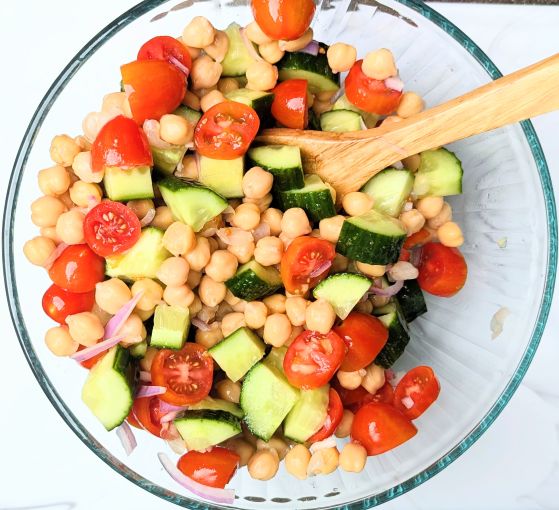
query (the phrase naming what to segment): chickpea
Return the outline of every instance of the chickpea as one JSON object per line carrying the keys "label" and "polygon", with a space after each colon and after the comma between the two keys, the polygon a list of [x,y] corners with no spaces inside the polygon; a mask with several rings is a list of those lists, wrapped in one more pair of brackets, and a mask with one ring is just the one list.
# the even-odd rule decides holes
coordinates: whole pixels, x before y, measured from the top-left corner
{"label": "chickpea", "polygon": [[95,287],[95,300],[100,309],[112,315],[116,314],[132,297],[131,291],[125,283],[118,278],[110,278],[112,279],[97,283]]}
{"label": "chickpea", "polygon": [[260,301],[253,301],[249,302],[245,305],[244,316],[245,322],[248,327],[254,330],[258,329],[264,326],[268,312],[266,305]]}
{"label": "chickpea", "polygon": [[373,310],[373,305],[371,301],[367,300],[368,301],[364,301],[360,302],[355,306],[354,311],[355,311],[367,314],[371,314]]}
{"label": "chickpea", "polygon": [[292,327],[287,315],[280,313],[273,313],[267,317],[264,327],[263,338],[266,343],[276,347],[280,347],[285,344],[291,334]]}
{"label": "chickpea", "polygon": [[337,215],[329,218],[325,218],[320,221],[319,224],[320,237],[332,243],[337,243],[343,224],[345,220],[345,217],[341,215]]}
{"label": "chickpea", "polygon": [[90,141],[84,136],[83,135],[79,135],[75,137],[74,136],[74,141],[79,145],[82,151],[86,151],[90,150],[92,145]]}
{"label": "chickpea", "polygon": [[271,193],[267,193],[263,198],[259,199],[244,197],[243,199],[243,203],[248,204],[252,204],[257,206],[260,213],[264,212],[270,206],[272,201],[273,201],[273,197]]}
{"label": "chickpea", "polygon": [[279,48],[285,51],[294,52],[298,51],[304,48],[312,41],[313,37],[313,32],[312,28],[308,28],[301,36],[296,39],[285,41],[283,40],[279,41]]}
{"label": "chickpea", "polygon": [[163,292],[163,298],[166,303],[171,306],[175,306],[183,308],[189,308],[194,301],[195,297],[194,293],[188,285],[182,284],[184,285],[171,286],[167,286]]}
{"label": "chickpea", "polygon": [[282,232],[291,238],[294,238],[308,234],[312,231],[308,218],[304,210],[300,208],[291,208],[284,212],[281,223]]}
{"label": "chickpea", "polygon": [[103,112],[114,115],[121,115],[123,112],[122,106],[123,102],[126,98],[126,92],[114,92],[106,94],[103,98],[101,110]]}
{"label": "chickpea", "polygon": [[247,301],[241,300],[239,302],[234,305],[231,305],[232,308],[234,312],[240,312],[244,314],[245,308],[246,310]]}
{"label": "chickpea", "polygon": [[148,347],[145,356],[139,360],[140,369],[144,371],[149,372],[151,371],[151,367],[153,360],[158,353],[159,349],[152,347]]}
{"label": "chickpea", "polygon": [[186,90],[182,100],[182,104],[194,110],[201,111],[200,100],[197,95],[195,95],[192,91],[188,90]]}
{"label": "chickpea", "polygon": [[409,262],[405,261],[398,261],[392,266],[388,272],[389,276],[395,281],[400,280],[405,280],[416,279],[418,275],[418,269]]}
{"label": "chickpea", "polygon": [[373,303],[373,308],[377,308],[382,307],[388,304],[390,300],[390,298],[385,296],[374,295],[371,299],[372,305]]}
{"label": "chickpea", "polygon": [[100,203],[103,195],[101,188],[98,184],[83,182],[85,181],[78,180],[69,188],[70,197],[73,203],[80,207],[87,207],[94,203]]}
{"label": "chickpea", "polygon": [[[102,127],[110,120],[115,116],[104,112],[91,112],[82,120],[82,129],[87,140],[93,142],[97,136]],[[70,166],[69,164],[64,166]]]}
{"label": "chickpea", "polygon": [[354,414],[349,410],[344,410],[343,413],[342,418],[335,432],[335,436],[339,438],[344,438],[349,436],[351,428],[353,422]]}
{"label": "chickpea", "polygon": [[362,471],[364,469],[367,459],[367,450],[362,445],[355,443],[346,443],[341,451],[339,458],[339,467],[347,472],[353,472],[357,473]]}
{"label": "chickpea", "polygon": [[138,343],[146,338],[147,334],[141,318],[138,314],[132,313],[126,320],[121,327],[117,335],[124,337],[121,343],[124,346],[129,346]]}
{"label": "chickpea", "polygon": [[227,53],[229,46],[229,40],[227,34],[223,31],[215,31],[215,38],[213,42],[209,45],[204,48],[204,52],[212,58],[217,62],[221,63],[225,57]]}
{"label": "chickpea", "polygon": [[287,443],[283,440],[277,437],[271,437],[268,442],[261,439],[257,439],[256,444],[257,450],[270,449],[275,450],[278,455],[280,461],[285,458],[290,449]]}
{"label": "chickpea", "polygon": [[200,345],[208,349],[212,347],[224,338],[223,334],[221,330],[221,324],[218,322],[213,322],[209,325],[210,329],[206,331],[200,330],[202,329],[197,329],[195,333],[195,342]]}
{"label": "chickpea", "polygon": [[432,229],[437,230],[443,225],[448,222],[452,220],[452,210],[450,205],[445,201],[439,213],[435,216],[427,220],[427,226]]}
{"label": "chickpea", "polygon": [[242,185],[245,196],[249,198],[261,199],[267,195],[271,191],[273,183],[273,175],[257,166],[248,170],[243,177]]}
{"label": "chickpea", "polygon": [[285,465],[287,472],[300,480],[305,480],[307,477],[307,469],[311,458],[311,454],[308,448],[302,444],[297,444],[288,452],[285,458]]}
{"label": "chickpea", "polygon": [[188,263],[184,258],[175,256],[176,257],[171,257],[163,261],[157,272],[157,278],[163,283],[168,286],[172,286],[176,287],[185,284],[187,280],[189,271],[189,267]]}
{"label": "chickpea", "polygon": [[84,151],[77,154],[72,164],[72,168],[76,176],[81,180],[87,183],[100,183],[104,177],[104,170],[95,172],[92,170],[91,155],[91,151]]}
{"label": "chickpea", "polygon": [[112,315],[106,312],[100,308],[97,304],[98,303],[94,303],[91,312],[97,316],[104,328],[108,322],[112,317]]}
{"label": "chickpea", "polygon": [[44,194],[54,196],[65,193],[68,189],[71,183],[70,175],[64,167],[60,165],[56,165],[39,171],[38,176],[38,181],[39,187]]}
{"label": "chickpea", "polygon": [[390,77],[398,74],[393,55],[391,51],[382,47],[381,49],[368,53],[362,63],[362,70],[365,75],[371,78],[379,80],[384,80]]}
{"label": "chickpea", "polygon": [[383,368],[373,363],[366,368],[366,373],[362,381],[362,385],[369,393],[374,394],[384,385],[385,381],[385,373]]}
{"label": "chickpea", "polygon": [[202,89],[215,86],[218,82],[222,72],[222,68],[221,64],[216,62],[206,55],[203,55],[193,62],[190,75],[194,89]]}
{"label": "chickpea", "polygon": [[267,306],[269,313],[278,313],[282,314],[286,312],[286,296],[282,294],[274,294],[263,299],[263,303]]}
{"label": "chickpea", "polygon": [[248,442],[241,438],[233,438],[225,442],[223,446],[232,451],[236,453],[239,457],[239,467],[246,466],[249,460],[253,455],[255,451],[255,447]]}
{"label": "chickpea", "polygon": [[313,453],[307,468],[307,475],[312,476],[322,474],[324,475],[332,473],[338,466],[339,453],[336,447],[331,447],[327,448],[321,448]]}
{"label": "chickpea", "polygon": [[245,32],[248,39],[254,43],[260,45],[272,42],[272,40],[269,36],[264,33],[255,20],[245,27]]}
{"label": "chickpea", "polygon": [[361,192],[350,192],[343,197],[342,202],[343,207],[346,212],[351,216],[358,216],[367,212],[371,210],[373,206],[373,200],[370,196],[365,193]]}
{"label": "chickpea", "polygon": [[152,209],[154,209],[154,205],[153,200],[147,199],[142,199],[140,200],[132,200],[127,202],[127,208],[128,206],[140,220],[144,218],[148,212]]}
{"label": "chickpea", "polygon": [[255,242],[250,242],[242,245],[231,245],[227,247],[227,250],[232,253],[236,256],[239,263],[243,264],[251,260],[255,250]]}
{"label": "chickpea", "polygon": [[221,330],[225,338],[238,329],[246,326],[245,318],[244,313],[240,312],[234,312],[224,316],[221,325]]}
{"label": "chickpea", "polygon": [[79,343],[73,339],[70,334],[67,326],[59,326],[48,329],[45,335],[45,342],[50,351],[57,356],[69,356],[75,353],[79,347]]}
{"label": "chickpea", "polygon": [[327,52],[328,63],[334,73],[349,71],[355,62],[357,57],[357,53],[356,48],[351,45],[339,42],[341,43],[336,43],[330,46]]}
{"label": "chickpea", "polygon": [[422,229],[425,224],[425,219],[421,213],[416,209],[410,209],[412,210],[401,212],[399,219],[403,224],[406,230],[408,236],[413,234],[417,232]]}
{"label": "chickpea", "polygon": [[179,221],[169,224],[165,232],[162,242],[164,247],[175,256],[183,255],[192,252],[195,247],[197,247],[197,241],[193,228]]}
{"label": "chickpea", "polygon": [[161,302],[163,295],[163,288],[156,282],[149,278],[145,278],[138,280],[132,285],[131,290],[132,296],[134,296],[143,290],[143,294],[137,303],[136,308],[146,311],[152,309]]}
{"label": "chickpea", "polygon": [[205,48],[213,43],[216,35],[216,31],[210,21],[206,18],[202,16],[195,16],[184,29],[182,33],[182,42],[186,45],[193,48]]}
{"label": "chickpea", "polygon": [[202,273],[198,271],[193,271],[192,268],[189,272],[188,277],[186,283],[191,289],[195,289],[199,284],[201,280],[202,276]]}
{"label": "chickpea", "polygon": [[215,307],[224,300],[227,289],[224,283],[218,282],[206,275],[202,277],[198,290],[198,294],[203,304],[211,307]]}
{"label": "chickpea", "polygon": [[416,154],[414,155],[413,155],[403,159],[402,162],[405,168],[413,172],[415,172],[419,169],[421,162],[421,156],[420,154]]}
{"label": "chickpea", "polygon": [[407,118],[419,113],[423,110],[425,105],[423,99],[419,95],[414,92],[405,92],[402,97],[396,112],[398,116],[403,118]]}
{"label": "chickpea", "polygon": [[416,209],[428,220],[434,218],[441,212],[444,205],[444,201],[442,197],[436,196],[429,196],[418,200],[416,203]]}
{"label": "chickpea", "polygon": [[281,232],[281,222],[283,217],[283,213],[279,209],[273,208],[269,208],[261,214],[261,222],[269,224],[270,230],[270,234],[274,236],[278,236]]}
{"label": "chickpea", "polygon": [[43,227],[48,227],[55,226],[59,216],[67,209],[61,199],[46,195],[37,199],[31,204],[31,220],[36,226]]}
{"label": "chickpea", "polygon": [[160,136],[162,140],[171,144],[178,145],[184,145],[192,141],[194,130],[193,125],[187,120],[179,115],[171,114],[165,114],[160,119]]}
{"label": "chickpea", "polygon": [[62,135],[58,135],[53,138],[50,148],[50,156],[53,161],[65,167],[71,166],[75,156],[81,151],[80,146],[69,136],[64,134]]}
{"label": "chickpea", "polygon": [[62,241],[69,245],[85,243],[83,224],[85,216],[80,210],[74,209],[61,214],[57,221],[56,228],[56,232]]}
{"label": "chickpea", "polygon": [[35,265],[44,267],[56,247],[55,242],[50,238],[42,236],[38,236],[24,243],[23,250],[24,254],[29,261],[30,262]]}
{"label": "chickpea", "polygon": [[231,306],[233,306],[237,304],[241,301],[241,299],[237,297],[229,290],[227,290],[226,296],[224,301]]}
{"label": "chickpea", "polygon": [[331,271],[332,273],[343,272],[347,270],[349,263],[349,262],[348,258],[342,255],[336,253],[336,255],[332,263]]}
{"label": "chickpea", "polygon": [[212,90],[207,94],[202,97],[200,102],[202,111],[206,112],[207,111],[214,106],[218,104],[226,101],[226,99],[222,93],[218,90]]}
{"label": "chickpea", "polygon": [[283,255],[283,242],[277,237],[268,236],[261,239],[257,242],[254,257],[257,262],[264,266],[271,266],[280,263]]}
{"label": "chickpea", "polygon": [[313,102],[312,108],[314,113],[319,116],[323,113],[332,110],[333,105],[328,101],[321,101],[315,98]]}
{"label": "chickpea", "polygon": [[386,266],[382,265],[378,265],[368,264],[361,262],[356,262],[355,265],[358,271],[368,276],[375,277],[380,277],[384,275],[386,271]]}
{"label": "chickpea", "polygon": [[198,170],[198,166],[195,159],[193,155],[188,154],[183,157],[181,167],[177,169],[174,173],[174,175],[188,179],[197,180],[199,175]]}
{"label": "chickpea", "polygon": [[258,49],[260,54],[265,61],[271,64],[275,64],[283,58],[285,51],[280,48],[278,41],[272,41],[267,43],[261,44]]}
{"label": "chickpea", "polygon": [[275,449],[263,449],[256,452],[250,459],[247,465],[250,476],[254,479],[265,481],[269,480],[274,477],[278,470],[279,466],[279,458]]}
{"label": "chickpea", "polygon": [[361,370],[348,372],[339,370],[336,375],[341,386],[346,389],[351,390],[357,389],[361,385],[363,378],[365,374],[365,370]]}
{"label": "chickpea", "polygon": [[336,314],[333,308],[329,302],[323,299],[319,299],[310,303],[306,309],[305,318],[306,327],[308,330],[317,331],[323,334],[328,333],[332,328],[336,318]]}
{"label": "chickpea", "polygon": [[194,295],[194,299],[189,307],[190,317],[195,317],[202,309],[202,304],[198,296]]}
{"label": "chickpea", "polygon": [[218,397],[226,401],[239,404],[240,399],[240,395],[241,387],[238,382],[234,382],[228,379],[224,379],[216,384],[216,390]]}
{"label": "chickpea", "polygon": [[190,265],[190,269],[196,271],[200,271],[207,265],[210,260],[211,255],[210,246],[208,239],[201,236],[196,237],[196,242],[195,247],[186,253],[184,257]]}
{"label": "chickpea", "polygon": [[52,240],[55,244],[58,244],[62,241],[56,233],[56,228],[54,227],[41,227],[40,232],[41,236],[46,237]]}
{"label": "chickpea", "polygon": [[302,297],[298,296],[286,298],[285,305],[285,310],[288,317],[290,321],[293,326],[301,326],[305,324],[306,309],[309,304],[307,300]]}
{"label": "chickpea", "polygon": [[260,222],[260,212],[258,208],[255,204],[241,204],[235,209],[235,213],[231,221],[231,224],[244,230],[251,230],[257,227]]}
{"label": "chickpea", "polygon": [[231,253],[226,250],[217,250],[211,254],[210,263],[204,268],[207,275],[217,282],[224,282],[232,277],[236,272],[238,264],[237,258]]}
{"label": "chickpea", "polygon": [[461,230],[459,226],[454,222],[449,221],[444,224],[438,228],[437,233],[438,238],[441,243],[446,246],[451,247],[457,247],[461,246],[464,242],[464,238]]}
{"label": "chickpea", "polygon": [[278,71],[277,67],[265,61],[256,61],[248,66],[246,73],[247,83],[246,88],[254,90],[265,91],[270,90],[275,87],[278,79]]}
{"label": "chickpea", "polygon": [[305,330],[302,326],[294,326],[293,325],[291,334],[287,341],[286,341],[284,345],[287,346],[291,345],[296,338]]}

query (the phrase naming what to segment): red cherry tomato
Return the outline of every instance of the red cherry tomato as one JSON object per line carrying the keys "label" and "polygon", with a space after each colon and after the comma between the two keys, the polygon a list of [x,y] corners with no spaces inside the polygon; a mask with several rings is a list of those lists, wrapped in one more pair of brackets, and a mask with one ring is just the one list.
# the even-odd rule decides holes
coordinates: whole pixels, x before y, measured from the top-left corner
{"label": "red cherry tomato", "polygon": [[49,270],[49,276],[56,285],[67,291],[78,293],[84,293],[94,291],[96,283],[104,280],[105,263],[104,259],[95,254],[86,244],[68,246],[54,262]]}
{"label": "red cherry tomato", "polygon": [[432,369],[426,366],[420,366],[410,370],[401,380],[397,386],[394,395],[394,406],[398,409],[411,420],[418,418],[438,397],[440,390],[440,385]]}
{"label": "red cherry tomato", "polygon": [[166,387],[166,392],[158,398],[168,403],[180,406],[197,403],[208,395],[213,381],[213,360],[204,347],[194,343],[188,343],[179,351],[165,349],[159,350],[152,363],[151,372],[152,384]]}
{"label": "red cherry tomato", "polygon": [[417,429],[409,419],[399,411],[391,405],[382,403],[368,403],[359,409],[355,415],[351,429],[351,439],[359,443],[365,447],[369,456],[381,454],[398,446],[410,439],[417,433]]}
{"label": "red cherry tomato", "polygon": [[[106,352],[106,351],[98,354],[86,360],[80,362],[80,365],[85,368],[89,370],[95,366],[99,360],[100,360],[105,356]],[[78,347],[78,351],[80,351],[86,348],[85,346],[81,345]]]}
{"label": "red cherry tomato", "polygon": [[133,117],[137,124],[141,124],[148,119],[154,119],[159,120],[162,115],[173,112],[180,104],[184,96],[186,88],[186,76],[173,65],[161,60],[138,60],[121,66],[121,74],[123,83],[128,99]]}
{"label": "red cherry tomato", "polygon": [[144,428],[141,424],[136,418],[132,408],[129,413],[126,419],[127,423],[133,427],[138,429],[142,429]]}
{"label": "red cherry tomato", "polygon": [[331,243],[324,240],[312,237],[304,236],[294,239],[282,256],[281,263],[281,273],[282,281],[286,290],[292,294],[303,294],[308,290],[318,284],[322,279],[326,277],[335,257],[335,250]]}
{"label": "red cherry tomato", "polygon": [[170,36],[156,36],[143,44],[138,53],[137,60],[159,60],[168,62],[176,67],[187,76],[188,76],[192,66],[192,60],[190,54],[184,45],[174,38]]}
{"label": "red cherry tomato", "polygon": [[395,111],[398,106],[402,96],[402,92],[391,89],[386,86],[383,81],[370,78],[364,74],[361,68],[362,60],[358,60],[351,68],[345,82],[345,89],[348,100],[355,106],[365,111],[379,115],[387,115]]}
{"label": "red cherry tomato", "polygon": [[106,167],[118,167],[126,169],[142,166],[149,166],[153,164],[152,156],[147,138],[143,130],[139,128],[133,120],[123,116],[117,116],[102,127],[92,145],[91,152],[92,168],[93,172],[100,172]]}
{"label": "red cherry tomato", "polygon": [[[163,414],[160,410],[160,405],[161,403],[158,397],[149,397],[145,398],[136,398],[130,412],[128,421],[133,425],[139,424],[139,426],[157,437],[161,437],[163,427],[160,421]],[[133,418],[130,420],[130,415]]]}
{"label": "red cherry tomato", "polygon": [[92,250],[99,255],[105,257],[123,252],[129,249],[136,243],[140,236],[141,232],[141,225],[139,220],[129,207],[120,203],[107,200],[97,205],[86,214],[83,226],[84,230],[85,240]]}
{"label": "red cherry tomato", "polygon": [[343,406],[340,397],[335,389],[330,388],[329,393],[329,401],[327,411],[327,416],[324,425],[313,435],[307,441],[313,443],[325,439],[333,434],[341,421],[343,414]]}
{"label": "red cherry tomato", "polygon": [[333,385],[339,393],[343,406],[355,413],[364,405],[371,402],[377,402],[389,404],[393,403],[394,390],[392,386],[387,382],[374,394],[369,393],[365,388],[361,386],[353,390],[342,388],[336,377],[333,381]]}
{"label": "red cherry tomato", "polygon": [[290,79],[279,84],[273,89],[274,97],[271,108],[271,112],[273,116],[279,123],[288,128],[297,129],[305,129],[308,123],[307,91],[308,85],[307,80],[299,79]]}
{"label": "red cherry tomato", "polygon": [[315,6],[313,0],[252,0],[252,8],[253,14],[258,25],[266,35],[276,40],[289,40],[296,39],[302,35],[309,27],[315,11]]}
{"label": "red cherry tomato", "polygon": [[417,247],[419,247],[431,240],[431,233],[427,229],[423,228],[422,229],[408,237],[404,240],[403,248],[407,250],[411,250]]}
{"label": "red cherry tomato", "polygon": [[204,485],[222,489],[230,481],[236,470],[240,460],[239,455],[225,448],[217,446],[206,452],[190,451],[183,455],[178,462],[177,467],[183,474]]}
{"label": "red cherry tomato", "polygon": [[293,386],[306,389],[317,388],[326,384],[338,369],[346,352],[346,347],[342,339],[335,333],[331,331],[325,335],[315,331],[306,330],[300,334],[289,347],[284,358],[283,367],[288,380]]}
{"label": "red cherry tomato", "polygon": [[340,325],[333,329],[345,342],[348,348],[348,351],[340,368],[343,371],[356,371],[366,367],[375,359],[386,343],[388,338],[388,330],[379,319],[373,316],[358,312],[352,312],[348,316]]}
{"label": "red cherry tomato", "polygon": [[421,252],[421,259],[418,267],[419,273],[417,280],[422,289],[431,294],[443,297],[449,297],[453,296],[462,289],[466,281],[467,275],[467,264],[461,252],[456,248],[447,247],[439,243],[429,242],[422,247]]}
{"label": "red cherry tomato", "polygon": [[95,292],[74,293],[64,290],[53,283],[47,290],[43,296],[42,301],[42,305],[43,309],[48,316],[56,322],[64,325],[67,316],[83,312],[91,311],[95,301]]}
{"label": "red cherry tomato", "polygon": [[196,126],[194,136],[194,143],[199,153],[210,158],[225,160],[234,159],[244,154],[257,134],[260,124],[259,117],[251,107],[243,104],[231,101],[227,101],[218,104],[206,111]]}

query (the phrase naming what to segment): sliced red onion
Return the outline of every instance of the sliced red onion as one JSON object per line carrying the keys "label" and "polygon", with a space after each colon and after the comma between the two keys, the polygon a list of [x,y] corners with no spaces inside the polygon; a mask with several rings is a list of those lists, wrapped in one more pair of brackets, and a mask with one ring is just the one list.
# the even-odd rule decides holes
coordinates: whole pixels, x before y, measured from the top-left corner
{"label": "sliced red onion", "polygon": [[298,50],[298,52],[306,53],[315,56],[317,56],[319,51],[319,43],[315,40],[311,40],[311,42],[306,46],[302,49]]}
{"label": "sliced red onion", "polygon": [[137,441],[131,428],[128,423],[125,421],[116,429],[116,433],[122,445],[127,456],[129,456],[133,452],[137,445]]}
{"label": "sliced red onion", "polygon": [[44,266],[49,271],[55,261],[63,252],[68,246],[66,243],[62,242],[58,244],[51,254],[50,254],[45,263]]}
{"label": "sliced red onion", "polygon": [[202,320],[198,317],[194,317],[191,321],[191,324],[198,329],[202,331],[210,331],[211,329],[210,325],[206,322]]}
{"label": "sliced red onion", "polygon": [[147,385],[143,385],[139,387],[139,388],[136,394],[136,398],[145,398],[160,395],[166,393],[166,388],[162,386]]}
{"label": "sliced red onion", "polygon": [[321,264],[317,266],[314,267],[310,274],[310,278],[314,278],[320,275],[329,270],[332,265],[332,261],[330,260],[323,260]]}
{"label": "sliced red onion", "polygon": [[187,452],[185,441],[181,438],[180,437],[175,439],[169,440],[166,441],[168,445],[173,452],[178,455],[182,455]]}
{"label": "sliced red onion", "polygon": [[216,235],[226,244],[235,246],[240,245],[244,245],[253,242],[253,237],[251,233],[236,227],[225,227],[217,230]]}
{"label": "sliced red onion", "polygon": [[386,288],[381,288],[374,285],[370,286],[369,292],[376,295],[386,297],[391,297],[395,295],[400,291],[404,284],[404,280],[400,280],[395,282],[395,283]]}
{"label": "sliced red onion", "polygon": [[187,410],[189,408],[186,406],[178,406],[171,404],[168,403],[160,399],[159,402],[159,412],[163,414],[163,415],[167,414],[171,412],[179,412]]}
{"label": "sliced red onion", "polygon": [[210,306],[203,305],[199,313],[198,311],[197,317],[204,322],[208,323],[212,320],[214,319],[218,309],[218,306],[212,307],[208,307]]}
{"label": "sliced red onion", "polygon": [[403,404],[406,409],[410,409],[414,406],[415,402],[413,400],[410,396],[406,396],[401,399],[401,403]]}
{"label": "sliced red onion", "polygon": [[197,496],[210,501],[221,504],[234,504],[234,490],[228,489],[220,489],[203,485],[182,473],[169,458],[165,453],[161,452],[157,454],[160,461],[164,468],[173,479],[179,484]]}
{"label": "sliced red onion", "polygon": [[140,382],[149,383],[151,382],[151,373],[148,371],[140,371],[139,374],[139,378]]}
{"label": "sliced red onion", "polygon": [[336,442],[334,438],[334,436],[330,436],[325,439],[321,441],[316,442],[311,445],[310,448],[311,453],[313,453],[321,449],[327,448],[336,447]]}
{"label": "sliced red onion", "polygon": [[404,89],[404,84],[402,80],[397,76],[392,76],[384,80],[384,83],[387,88],[400,92]]}
{"label": "sliced red onion", "polygon": [[240,33],[243,43],[247,50],[250,56],[256,61],[263,61],[262,57],[260,55],[256,50],[256,49],[253,44],[248,38],[246,34],[246,30],[244,28],[240,28]]}
{"label": "sliced red onion", "polygon": [[330,99],[330,103],[333,104],[343,95],[345,94],[345,85],[342,85],[338,90]]}
{"label": "sliced red onion", "polygon": [[124,338],[121,336],[116,336],[102,341],[90,347],[88,347],[70,356],[72,359],[78,362],[82,362],[87,360],[101,353],[106,351],[114,346],[120,342]]}
{"label": "sliced red onion", "polygon": [[148,225],[152,222],[155,217],[156,213],[156,211],[154,208],[150,208],[143,218],[140,221],[141,226],[144,227]]}
{"label": "sliced red onion", "polygon": [[262,239],[262,238],[270,236],[271,232],[270,226],[268,223],[262,222],[253,230],[252,235],[255,243]]}
{"label": "sliced red onion", "polygon": [[190,71],[187,67],[182,64],[178,59],[171,55],[170,54],[167,58],[167,59],[170,63],[179,69],[185,76],[185,78],[188,78]]}
{"label": "sliced red onion", "polygon": [[174,147],[173,145],[161,139],[160,134],[160,125],[158,121],[153,119],[149,119],[144,121],[143,128],[147,138],[150,146],[161,149],[169,149]]}
{"label": "sliced red onion", "polygon": [[420,263],[421,259],[421,249],[413,249],[411,252],[409,261],[413,266],[418,267]]}
{"label": "sliced red onion", "polygon": [[166,423],[168,423],[174,421],[176,417],[180,414],[180,411],[173,411],[166,414],[161,417],[160,422],[161,424]]}
{"label": "sliced red onion", "polygon": [[108,322],[105,327],[105,331],[104,338],[109,338],[117,334],[126,320],[128,319],[135,307],[143,295],[143,291],[141,290],[114,315]]}

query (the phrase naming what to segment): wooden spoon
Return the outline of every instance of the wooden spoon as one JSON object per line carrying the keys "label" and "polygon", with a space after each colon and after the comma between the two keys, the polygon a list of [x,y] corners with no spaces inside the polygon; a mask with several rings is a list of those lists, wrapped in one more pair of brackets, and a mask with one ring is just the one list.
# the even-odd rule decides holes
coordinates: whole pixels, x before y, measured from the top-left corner
{"label": "wooden spoon", "polygon": [[372,129],[347,133],[339,133],[286,129],[272,129],[263,131],[255,140],[262,143],[300,146],[305,172],[317,174],[335,188],[339,196],[357,190],[369,179],[381,170],[409,156],[459,140],[548,112],[559,109],[559,53],[540,62],[489,83],[464,95],[402,121]]}

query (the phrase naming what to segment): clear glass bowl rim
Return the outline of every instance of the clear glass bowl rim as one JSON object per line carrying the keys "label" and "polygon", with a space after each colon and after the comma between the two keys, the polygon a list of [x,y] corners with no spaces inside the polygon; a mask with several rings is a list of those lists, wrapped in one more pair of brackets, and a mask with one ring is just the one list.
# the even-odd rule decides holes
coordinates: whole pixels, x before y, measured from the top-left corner
{"label": "clear glass bowl rim", "polygon": [[[74,57],[55,80],[41,101],[26,131],[15,160],[8,186],[3,218],[2,247],[4,281],[11,317],[27,361],[46,396],[66,423],[87,447],[119,474],[151,493],[178,505],[198,510],[225,509],[229,507],[196,501],[164,489],[132,471],[106,450],[88,433],[60,397],[44,371],[34,351],[21,314],[15,281],[13,234],[16,204],[22,175],[35,137],[52,105],[65,86],[85,61],[117,32],[140,16],[169,0],[145,0],[130,9],[114,20],[89,41]],[[537,167],[544,196],[547,219],[548,241],[547,268],[542,300],[531,339],[516,370],[503,392],[482,420],[476,424],[467,436],[442,457],[418,474],[384,492],[346,504],[343,510],[360,510],[373,507],[395,498],[418,486],[444,469],[466,451],[492,424],[510,400],[525,375],[540,342],[551,307],[557,267],[557,249],[558,241],[556,208],[551,179],[543,151],[531,122],[525,121],[521,125]],[[451,22],[420,0],[396,0],[401,4],[412,9],[431,21],[453,38],[473,56],[493,80],[503,75],[491,60],[473,41]],[[336,505],[321,508],[338,508]]]}

